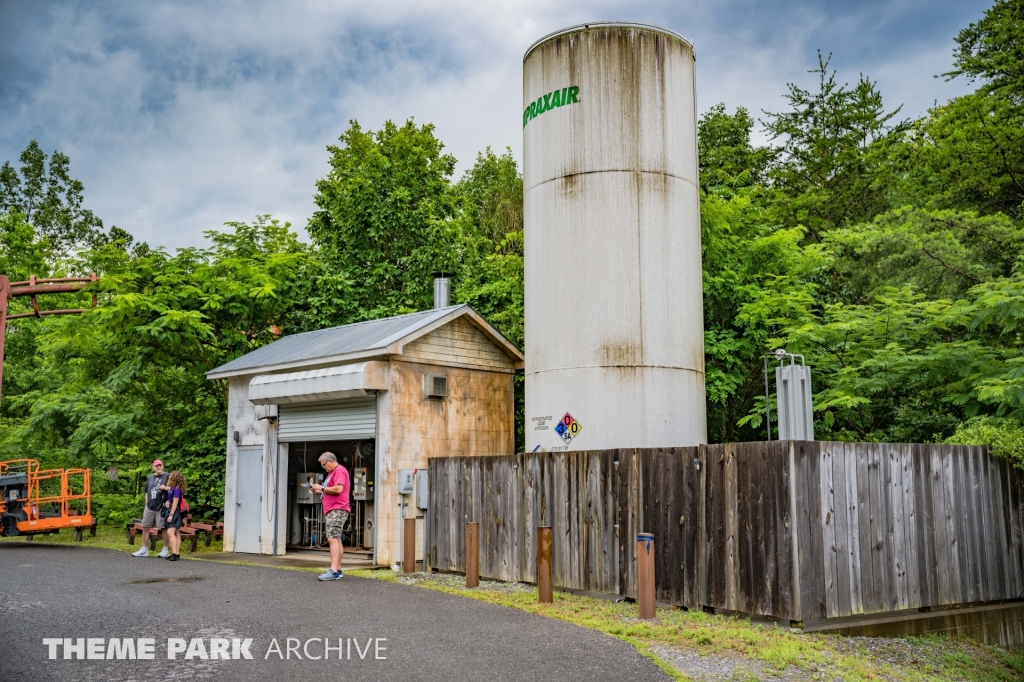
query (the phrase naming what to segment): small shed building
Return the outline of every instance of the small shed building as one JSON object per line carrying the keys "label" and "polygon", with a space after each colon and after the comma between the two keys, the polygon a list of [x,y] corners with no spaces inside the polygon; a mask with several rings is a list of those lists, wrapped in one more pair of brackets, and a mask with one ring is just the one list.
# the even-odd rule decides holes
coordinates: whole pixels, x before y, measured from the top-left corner
{"label": "small shed building", "polygon": [[360,555],[378,565],[395,565],[402,560],[402,518],[417,516],[418,556],[423,536],[421,503],[410,492],[409,470],[425,470],[429,457],[457,455],[505,455],[514,453],[513,385],[515,372],[523,368],[523,353],[467,304],[287,336],[210,371],[208,379],[227,381],[229,397],[224,526],[224,551],[282,555],[290,549],[325,547],[322,510],[307,486],[323,478],[317,457],[325,451],[334,452],[352,479],[352,516],[344,540],[347,556]]}

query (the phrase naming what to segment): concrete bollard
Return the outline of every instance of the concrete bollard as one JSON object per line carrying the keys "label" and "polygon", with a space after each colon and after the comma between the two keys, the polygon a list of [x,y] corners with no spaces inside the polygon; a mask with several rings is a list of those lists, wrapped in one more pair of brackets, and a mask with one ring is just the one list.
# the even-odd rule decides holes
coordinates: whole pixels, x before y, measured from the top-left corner
{"label": "concrete bollard", "polygon": [[637,537],[637,551],[638,561],[637,565],[639,614],[639,619],[655,619],[655,577],[654,554],[654,535],[647,533],[639,533]]}
{"label": "concrete bollard", "polygon": [[475,588],[479,586],[479,522],[468,522],[466,525],[466,588]]}
{"label": "concrete bollard", "polygon": [[405,573],[414,573],[416,569],[415,551],[416,547],[415,537],[416,531],[416,518],[404,518],[404,525],[403,569]]}
{"label": "concrete bollard", "polygon": [[537,528],[537,578],[539,603],[553,603],[552,580],[552,531],[550,526]]}

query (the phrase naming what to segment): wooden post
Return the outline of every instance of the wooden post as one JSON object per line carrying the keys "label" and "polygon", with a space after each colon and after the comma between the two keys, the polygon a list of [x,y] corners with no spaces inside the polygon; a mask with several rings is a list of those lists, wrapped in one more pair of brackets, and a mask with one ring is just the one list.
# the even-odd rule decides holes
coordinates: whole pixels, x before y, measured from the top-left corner
{"label": "wooden post", "polygon": [[475,588],[479,586],[479,522],[467,522],[466,527],[466,588]]}
{"label": "wooden post", "polygon": [[654,553],[654,535],[649,533],[641,533],[636,536],[638,561],[637,565],[639,614],[639,619],[655,619],[655,576]]}
{"label": "wooden post", "polygon": [[412,573],[416,571],[416,564],[415,553],[416,547],[415,536],[416,530],[415,528],[416,518],[404,518],[404,536],[403,559],[403,571],[406,573]]}
{"label": "wooden post", "polygon": [[552,530],[550,526],[540,526],[537,530],[537,574],[539,603],[553,603],[552,582]]}

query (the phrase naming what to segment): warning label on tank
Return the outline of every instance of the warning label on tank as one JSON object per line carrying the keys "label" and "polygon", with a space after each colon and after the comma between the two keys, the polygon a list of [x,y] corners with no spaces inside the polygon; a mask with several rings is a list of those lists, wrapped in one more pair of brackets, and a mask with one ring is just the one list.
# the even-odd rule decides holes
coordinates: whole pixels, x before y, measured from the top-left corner
{"label": "warning label on tank", "polygon": [[566,413],[555,428],[555,432],[559,435],[566,444],[570,443],[579,433],[582,429],[580,422],[575,419],[571,414]]}

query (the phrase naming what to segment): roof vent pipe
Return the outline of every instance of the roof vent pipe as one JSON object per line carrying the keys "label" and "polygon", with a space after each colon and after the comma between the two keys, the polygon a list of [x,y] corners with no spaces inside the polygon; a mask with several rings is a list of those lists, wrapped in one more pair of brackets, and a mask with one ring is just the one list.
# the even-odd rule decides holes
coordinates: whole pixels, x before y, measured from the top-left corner
{"label": "roof vent pipe", "polygon": [[449,307],[450,303],[450,281],[445,272],[434,272],[434,303],[433,308],[437,309]]}

